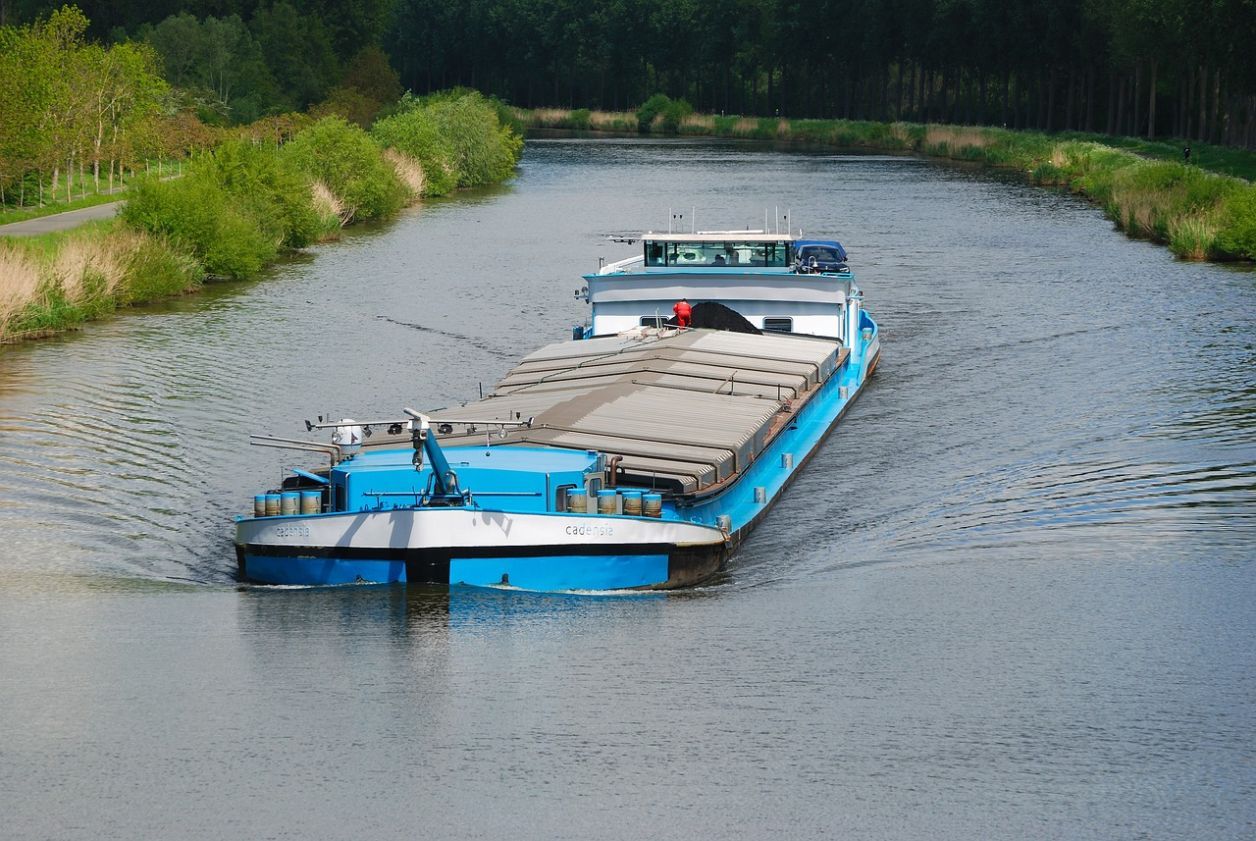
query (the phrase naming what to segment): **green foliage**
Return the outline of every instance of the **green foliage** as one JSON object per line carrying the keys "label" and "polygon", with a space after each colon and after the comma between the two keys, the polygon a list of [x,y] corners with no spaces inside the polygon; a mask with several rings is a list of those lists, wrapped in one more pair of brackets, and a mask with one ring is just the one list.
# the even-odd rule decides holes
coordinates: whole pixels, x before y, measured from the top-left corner
{"label": "green foliage", "polygon": [[375,123],[371,130],[371,137],[382,146],[393,148],[419,161],[425,175],[424,196],[446,196],[457,188],[459,177],[454,146],[442,131],[435,118],[424,107],[411,107]]}
{"label": "green foliage", "polygon": [[390,65],[386,55],[378,46],[369,46],[360,50],[347,67],[341,85],[357,92],[381,105],[397,101],[404,94],[397,73]]}
{"label": "green foliage", "polygon": [[1225,199],[1220,212],[1220,229],[1215,240],[1215,245],[1218,255],[1232,259],[1256,260],[1256,186],[1248,185],[1229,193]]}
{"label": "green foliage", "polygon": [[190,170],[192,174],[202,174],[219,184],[241,210],[245,210],[254,218],[265,236],[288,247],[299,248],[314,242],[320,233],[322,225],[312,206],[310,197],[311,179],[298,169],[274,146],[242,140],[224,142],[214,152],[204,155],[194,163]]}
{"label": "green foliage", "polygon": [[[61,171],[86,162],[96,168],[133,157],[136,137],[157,113],[168,88],[159,75],[157,55],[142,44],[124,43],[105,46],[85,41],[88,19],[75,7],[66,6],[26,27],[0,27],[0,130],[0,204],[17,199],[21,205],[42,203],[43,176],[29,177],[31,172]],[[62,197],[70,202],[70,180],[66,177]],[[80,182],[79,196],[85,192]],[[26,187],[34,188],[27,197]]]}
{"label": "green foliage", "polygon": [[209,275],[238,278],[254,277],[278,253],[279,241],[264,232],[256,218],[246,209],[238,206],[234,197],[206,170],[192,172],[180,179],[164,182],[153,179],[145,179],[132,188],[131,196],[122,210],[122,217],[128,225],[153,234],[167,237],[196,256]]}
{"label": "green foliage", "polygon": [[251,21],[251,30],[261,48],[270,70],[288,101],[299,110],[323,99],[335,83],[340,73],[339,61],[332,46],[331,37],[320,16],[304,14],[286,0],[281,0],[272,4],[259,6]]}
{"label": "green foliage", "polygon": [[1055,186],[1067,183],[1067,177],[1063,170],[1050,162],[1043,162],[1032,170],[1030,177],[1033,183],[1042,186]]}
{"label": "green foliage", "polygon": [[204,270],[191,253],[179,248],[166,238],[150,236],[141,240],[130,254],[126,266],[125,281],[119,291],[118,304],[125,305],[145,303],[187,292],[196,288],[203,282]]}
{"label": "green foliage", "polygon": [[500,182],[512,176],[523,148],[523,140],[510,124],[503,124],[499,116],[502,107],[474,91],[456,89],[420,98],[404,96],[395,114],[376,123],[371,133],[381,145],[394,147],[421,162],[429,183],[425,190],[427,195],[443,195],[458,187],[471,187]]}
{"label": "green foliage", "polygon": [[588,130],[591,126],[591,111],[586,108],[572,110],[567,119],[565,127],[575,130]]}
{"label": "green foliage", "polygon": [[638,130],[642,133],[650,132],[657,117],[663,113],[665,109],[671,105],[671,98],[662,93],[657,93],[649,97],[637,110]]}
{"label": "green foliage", "polygon": [[678,134],[683,120],[694,112],[692,106],[686,99],[673,99],[662,109],[660,122],[662,130],[668,134]]}
{"label": "green foliage", "polygon": [[279,86],[267,63],[263,48],[238,15],[230,15],[222,18],[208,17],[201,20],[186,12],[169,17],[144,31],[144,36],[162,58],[167,79],[174,85],[187,91],[198,100],[202,117],[212,119],[214,115],[239,122],[250,122],[265,113],[281,100]]}
{"label": "green foliage", "polygon": [[523,147],[523,139],[509,127],[500,124],[496,110],[479,92],[469,92],[455,98],[437,98],[428,102],[423,108],[429,113],[443,135],[453,146],[459,187],[471,187],[500,182],[512,176]]}
{"label": "green foliage", "polygon": [[643,133],[651,132],[657,123],[659,130],[667,134],[678,134],[682,123],[686,117],[693,113],[693,108],[686,99],[673,99],[662,93],[656,93],[644,102],[637,111],[638,130]]}
{"label": "green foliage", "polygon": [[366,220],[384,218],[397,212],[405,204],[407,193],[391,166],[383,159],[380,149],[366,132],[338,117],[326,117],[298,133],[283,149],[283,155],[301,171],[327,185],[340,201],[348,218]]}

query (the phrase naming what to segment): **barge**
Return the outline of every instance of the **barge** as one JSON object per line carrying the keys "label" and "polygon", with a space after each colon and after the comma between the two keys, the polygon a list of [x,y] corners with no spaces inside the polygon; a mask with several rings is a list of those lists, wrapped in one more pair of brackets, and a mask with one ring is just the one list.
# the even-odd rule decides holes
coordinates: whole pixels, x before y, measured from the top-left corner
{"label": "barge", "polygon": [[280,487],[254,497],[254,516],[237,518],[235,543],[241,579],[264,583],[314,585],[411,582],[565,591],[677,588],[696,584],[714,575],[815,451],[864,387],[879,361],[880,341],[840,244],[763,230],[641,234],[641,252],[586,276],[577,294],[591,305],[590,321],[573,329],[572,337],[527,354],[485,397],[453,408],[419,411],[408,407],[393,418],[306,422],[307,431],[331,431],[330,443],[253,435],[252,444],[319,452],[329,460],[323,469],[295,469]]}

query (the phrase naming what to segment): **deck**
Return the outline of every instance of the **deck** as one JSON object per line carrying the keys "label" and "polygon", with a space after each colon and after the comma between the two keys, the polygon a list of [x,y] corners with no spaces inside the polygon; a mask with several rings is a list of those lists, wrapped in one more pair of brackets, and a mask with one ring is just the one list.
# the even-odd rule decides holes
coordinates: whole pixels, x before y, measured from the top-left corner
{"label": "deck", "polygon": [[[807,336],[776,334],[753,335],[718,331],[641,328],[624,335],[550,344],[528,355],[481,400],[431,413],[433,417],[486,422],[534,419],[530,427],[512,429],[500,438],[496,427],[471,428],[459,425],[439,439],[447,445],[485,441],[504,446],[514,443],[600,451],[608,456],[618,484],[665,489],[678,494],[703,496],[721,489],[743,472],[843,363],[848,352],[837,341]],[[408,437],[376,435],[369,441],[371,447],[401,445]]]}

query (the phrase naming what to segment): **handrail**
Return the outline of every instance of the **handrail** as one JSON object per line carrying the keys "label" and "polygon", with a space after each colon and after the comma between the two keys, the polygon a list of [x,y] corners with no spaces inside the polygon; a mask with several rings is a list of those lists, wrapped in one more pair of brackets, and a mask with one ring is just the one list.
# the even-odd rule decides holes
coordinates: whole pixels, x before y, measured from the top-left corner
{"label": "handrail", "polygon": [[638,255],[608,264],[599,269],[598,275],[604,275],[611,274],[636,263],[644,263],[644,255]]}

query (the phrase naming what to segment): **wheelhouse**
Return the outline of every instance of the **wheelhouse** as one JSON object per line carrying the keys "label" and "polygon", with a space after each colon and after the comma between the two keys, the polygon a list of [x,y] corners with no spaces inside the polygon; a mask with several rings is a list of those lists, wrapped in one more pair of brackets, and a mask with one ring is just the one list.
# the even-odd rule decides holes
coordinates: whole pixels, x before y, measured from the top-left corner
{"label": "wheelhouse", "polygon": [[640,327],[664,327],[673,317],[673,308],[682,297],[692,305],[715,302],[733,311],[757,331],[795,333],[849,340],[853,329],[850,299],[857,289],[846,261],[846,251],[835,241],[804,239],[790,232],[745,230],[648,233],[622,241],[641,243],[638,254],[602,267],[596,274],[585,276],[587,286],[576,293],[592,303],[592,322],[576,332],[582,336],[605,336]]}

